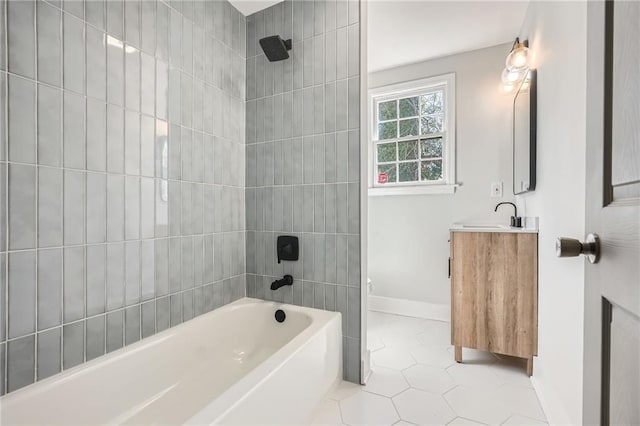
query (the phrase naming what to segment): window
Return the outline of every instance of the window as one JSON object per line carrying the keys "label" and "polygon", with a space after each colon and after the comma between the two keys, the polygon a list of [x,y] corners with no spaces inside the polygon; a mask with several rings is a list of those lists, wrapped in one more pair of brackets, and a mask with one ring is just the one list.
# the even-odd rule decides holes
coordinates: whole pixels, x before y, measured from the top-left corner
{"label": "window", "polygon": [[455,189],[455,164],[454,75],[450,74],[442,76],[371,90],[370,97],[372,120],[372,138],[370,154],[371,172],[370,195],[385,193],[453,193]]}

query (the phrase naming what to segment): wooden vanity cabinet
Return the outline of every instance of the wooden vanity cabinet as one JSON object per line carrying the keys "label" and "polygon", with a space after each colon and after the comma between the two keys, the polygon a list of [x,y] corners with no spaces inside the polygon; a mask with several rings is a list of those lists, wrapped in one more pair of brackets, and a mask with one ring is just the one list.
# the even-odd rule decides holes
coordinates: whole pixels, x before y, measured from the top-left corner
{"label": "wooden vanity cabinet", "polygon": [[527,359],[527,374],[532,376],[533,356],[537,355],[537,293],[538,237],[537,233],[481,232],[460,232],[452,231],[450,240],[451,272],[451,329],[456,361],[462,363],[462,346]]}

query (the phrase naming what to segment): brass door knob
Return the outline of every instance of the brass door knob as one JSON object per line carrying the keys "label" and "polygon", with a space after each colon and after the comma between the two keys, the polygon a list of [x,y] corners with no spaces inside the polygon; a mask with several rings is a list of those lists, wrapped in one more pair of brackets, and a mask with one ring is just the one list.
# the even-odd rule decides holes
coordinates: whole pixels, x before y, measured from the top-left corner
{"label": "brass door knob", "polygon": [[594,234],[589,234],[585,242],[581,242],[577,239],[562,237],[557,238],[556,245],[556,253],[557,257],[576,257],[580,255],[586,255],[590,263],[598,263],[600,256],[600,244],[598,235]]}

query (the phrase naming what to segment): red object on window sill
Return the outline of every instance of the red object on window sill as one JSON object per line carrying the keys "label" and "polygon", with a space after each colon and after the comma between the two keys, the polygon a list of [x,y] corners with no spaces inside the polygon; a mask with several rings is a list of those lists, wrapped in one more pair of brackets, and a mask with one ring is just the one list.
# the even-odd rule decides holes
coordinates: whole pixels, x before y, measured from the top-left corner
{"label": "red object on window sill", "polygon": [[378,174],[378,183],[383,184],[388,182],[388,174],[383,172]]}

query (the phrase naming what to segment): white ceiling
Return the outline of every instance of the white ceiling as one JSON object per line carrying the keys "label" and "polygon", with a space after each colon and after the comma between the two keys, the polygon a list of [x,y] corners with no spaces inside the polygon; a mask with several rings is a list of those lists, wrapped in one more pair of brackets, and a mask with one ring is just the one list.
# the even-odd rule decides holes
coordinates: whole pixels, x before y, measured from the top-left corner
{"label": "white ceiling", "polygon": [[243,14],[243,15],[248,16],[256,12],[267,8],[284,0],[229,0],[231,4]]}
{"label": "white ceiling", "polygon": [[519,33],[529,1],[520,0],[502,1],[476,1],[384,0],[374,0],[368,2],[368,67],[370,72],[486,47],[514,40]]}

